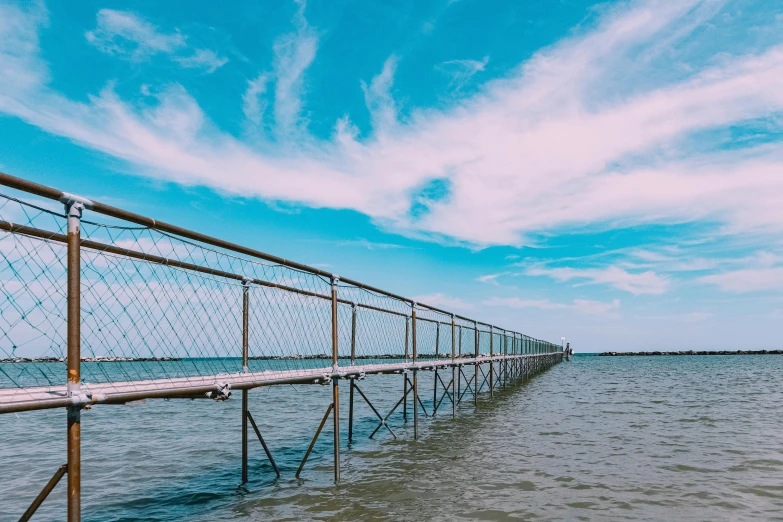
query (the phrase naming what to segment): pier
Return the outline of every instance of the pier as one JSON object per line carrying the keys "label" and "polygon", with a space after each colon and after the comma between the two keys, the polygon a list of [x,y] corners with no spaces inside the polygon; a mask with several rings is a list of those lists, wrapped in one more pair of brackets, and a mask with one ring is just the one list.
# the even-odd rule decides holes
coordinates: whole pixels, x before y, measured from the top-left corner
{"label": "pier", "polygon": [[[9,175],[0,173],[0,184],[10,190],[0,196],[0,414],[57,408],[65,409],[63,436],[68,438],[65,462],[42,488],[20,520],[28,520],[64,476],[67,482],[67,517],[70,522],[81,520],[81,422],[90,409],[148,399],[242,400],[242,427],[236,438],[242,449],[242,466],[237,472],[237,483],[248,481],[248,447],[252,434],[257,438],[276,474],[280,473],[257,422],[264,412],[249,410],[249,393],[262,386],[301,384],[332,386],[332,398],[295,475],[302,474],[315,443],[330,418],[334,428],[333,453],[334,481],[340,481],[340,443],[345,423],[348,442],[354,438],[354,401],[365,401],[377,419],[377,426],[369,437],[397,437],[389,421],[395,413],[413,422],[413,438],[419,438],[421,415],[456,414],[459,403],[484,399],[564,360],[564,346],[438,308],[345,277]],[[372,381],[383,374],[399,380],[399,399],[390,411],[379,411],[373,404]],[[347,419],[341,418],[340,385],[348,388]],[[432,375],[423,390],[422,372]]]}

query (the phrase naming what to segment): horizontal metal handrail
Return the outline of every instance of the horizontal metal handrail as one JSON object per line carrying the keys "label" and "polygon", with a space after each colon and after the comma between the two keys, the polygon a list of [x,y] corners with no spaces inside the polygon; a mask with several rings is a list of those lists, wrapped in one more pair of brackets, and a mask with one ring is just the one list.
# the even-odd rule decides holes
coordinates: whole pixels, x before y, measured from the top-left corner
{"label": "horizontal metal handrail", "polygon": [[[77,197],[58,189],[0,172],[0,184],[15,189],[60,202],[67,202],[76,199],[87,202],[89,209],[107,216],[144,226],[151,229],[185,238],[274,263],[283,266],[323,277],[332,278],[334,274],[317,268],[290,260],[184,228],[92,200]],[[491,324],[479,321],[424,303],[348,278],[340,276],[340,281],[361,289],[456,318],[462,320],[479,324],[502,331],[509,331]],[[548,342],[516,332],[512,332],[538,342]]]}

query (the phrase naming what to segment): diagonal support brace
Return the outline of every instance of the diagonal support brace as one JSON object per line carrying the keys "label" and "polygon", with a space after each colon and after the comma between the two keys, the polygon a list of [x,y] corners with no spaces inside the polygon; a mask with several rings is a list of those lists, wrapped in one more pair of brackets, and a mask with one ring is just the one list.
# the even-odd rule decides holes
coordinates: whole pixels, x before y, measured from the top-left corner
{"label": "diagonal support brace", "polygon": [[264,440],[257,425],[249,411],[248,410],[247,416],[270,462],[278,478],[280,477],[280,473],[278,468],[267,445]]}
{"label": "diagonal support brace", "polygon": [[334,407],[334,403],[331,403],[328,408],[313,438],[296,473],[296,476],[298,479],[310,454],[325,424],[328,418]]}
{"label": "diagonal support brace", "polygon": [[26,522],[31,519],[31,518],[50,493],[56,486],[60,480],[67,472],[67,464],[63,464],[58,469],[53,476],[41,491],[19,520],[19,522]]}

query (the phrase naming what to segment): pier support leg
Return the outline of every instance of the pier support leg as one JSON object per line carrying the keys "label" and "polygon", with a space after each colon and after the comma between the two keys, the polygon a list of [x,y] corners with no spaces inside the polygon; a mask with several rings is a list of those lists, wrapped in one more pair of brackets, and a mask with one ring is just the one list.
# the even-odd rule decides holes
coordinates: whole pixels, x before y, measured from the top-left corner
{"label": "pier support leg", "polygon": [[333,379],[333,402],[334,406],[333,411],[334,441],[334,477],[335,483],[339,483],[340,479],[340,441],[339,434],[340,436],[339,413],[339,390],[338,379]]}
{"label": "pier support leg", "polygon": [[[66,207],[67,219],[67,390],[69,396],[80,396],[80,390],[80,226],[84,205],[80,203],[67,203]],[[80,421],[81,405],[67,408],[67,522],[77,522],[81,521],[80,502]]]}
{"label": "pier support leg", "polygon": [[407,421],[407,409],[408,403],[407,399],[408,391],[408,380],[407,375],[403,374],[404,379],[403,396],[403,418],[406,423]]}
{"label": "pier support leg", "polygon": [[413,393],[414,397],[413,401],[414,427],[414,439],[418,439],[418,373],[415,369],[413,372]]}
{"label": "pier support leg", "polygon": [[474,385],[473,389],[474,395],[474,407],[477,407],[478,401],[477,402],[478,394],[478,384],[479,364],[475,362],[474,367]]}
{"label": "pier support leg", "polygon": [[350,378],[349,404],[349,418],[348,439],[349,445],[352,441],[353,429],[354,407],[354,389],[355,385],[354,382],[354,378]]}
{"label": "pier support leg", "polygon": [[455,418],[456,414],[456,406],[457,402],[456,397],[457,384],[456,379],[457,377],[455,369],[456,370],[454,366],[452,366],[452,377],[451,381],[452,389],[452,417]]}
{"label": "pier support leg", "polygon": [[68,496],[67,500],[68,518],[68,522],[80,522],[80,516],[80,415],[81,411],[80,407],[69,407],[67,412],[68,424],[67,458],[67,474]]}
{"label": "pier support leg", "polygon": [[437,367],[434,371],[433,388],[433,418],[437,411],[438,386],[438,372]]}
{"label": "pier support leg", "polygon": [[248,483],[248,390],[242,390],[242,484]]}

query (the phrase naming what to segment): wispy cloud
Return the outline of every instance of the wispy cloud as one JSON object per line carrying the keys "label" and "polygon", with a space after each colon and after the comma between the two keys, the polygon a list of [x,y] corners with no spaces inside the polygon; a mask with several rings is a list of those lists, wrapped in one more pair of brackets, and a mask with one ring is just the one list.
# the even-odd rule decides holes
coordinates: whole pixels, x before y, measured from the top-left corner
{"label": "wispy cloud", "polygon": [[453,297],[440,293],[432,293],[434,294],[422,295],[413,298],[414,301],[430,305],[448,310],[470,310],[475,308],[475,306],[459,298]]}
{"label": "wispy cloud", "polygon": [[699,279],[703,283],[716,285],[726,292],[740,293],[761,291],[768,290],[780,290],[783,286],[783,266],[777,266],[777,267],[746,269],[730,271],[706,276]]}
{"label": "wispy cloud", "polygon": [[101,51],[106,53],[129,57],[136,60],[145,58],[158,53],[172,53],[186,46],[186,38],[178,32],[166,34],[160,31],[157,27],[131,12],[108,9],[101,9],[97,14],[97,25],[95,29],[85,34],[87,40]]}
{"label": "wispy cloud", "polygon": [[361,86],[364,93],[365,103],[370,112],[373,124],[373,128],[377,131],[382,132],[387,131],[394,127],[397,122],[397,111],[394,100],[390,92],[393,82],[398,60],[396,56],[392,55],[385,61],[381,72],[373,78],[369,85],[362,81]]}
{"label": "wispy cloud", "polygon": [[217,55],[214,51],[206,49],[197,49],[191,52],[187,48],[186,37],[177,30],[168,34],[132,12],[107,9],[101,9],[96,16],[96,28],[85,34],[86,39],[102,52],[136,61],[144,60],[156,54],[170,54],[175,62],[186,68],[198,68],[210,73],[227,63],[228,59]]}
{"label": "wispy cloud", "polygon": [[484,304],[491,306],[499,306],[513,308],[537,308],[543,310],[571,310],[582,314],[591,315],[613,315],[620,309],[620,301],[616,299],[608,303],[597,301],[581,299],[574,299],[572,303],[561,303],[553,302],[547,299],[541,300],[533,300],[521,299],[516,297],[506,298],[496,298],[485,300]]}
{"label": "wispy cloud", "polygon": [[263,116],[266,110],[267,103],[263,97],[266,93],[269,80],[269,75],[265,73],[261,73],[255,78],[248,81],[246,89],[242,99],[243,103],[243,111],[247,120],[256,126],[262,125]]}
{"label": "wispy cloud", "polygon": [[487,56],[480,60],[462,59],[445,61],[437,65],[436,69],[450,76],[449,87],[458,91],[478,73],[484,70],[489,61],[489,57]]}
{"label": "wispy cloud", "polygon": [[373,241],[363,238],[357,238],[357,239],[334,241],[335,240],[306,240],[309,242],[322,243],[326,243],[341,247],[360,247],[369,250],[387,250],[406,249],[415,248],[409,246],[393,243],[389,243]]}
{"label": "wispy cloud", "polygon": [[497,284],[497,283],[496,279],[501,276],[505,274],[503,273],[498,273],[496,274],[488,274],[480,276],[476,278],[476,281],[484,283],[488,283]]}
{"label": "wispy cloud", "polygon": [[303,118],[301,113],[305,88],[304,76],[306,71],[315,59],[318,41],[318,33],[308,24],[305,14],[306,1],[302,0],[296,2],[298,7],[293,19],[295,31],[280,37],[274,42],[274,52],[275,98],[274,113],[278,137],[287,138],[296,134],[307,122]]}
{"label": "wispy cloud", "polygon": [[[347,208],[367,214],[387,228],[440,240],[444,238],[477,245],[524,245],[529,234],[588,226],[603,229],[646,223],[679,223],[700,220],[721,225],[720,233],[757,230],[778,234],[783,226],[783,146],[776,142],[742,149],[717,150],[698,133],[728,127],[783,111],[783,37],[774,37],[735,49],[728,43],[710,41],[709,53],[701,52],[709,38],[694,29],[720,21],[720,3],[693,0],[670,2],[652,0],[627,3],[606,11],[598,24],[539,52],[507,77],[485,85],[480,93],[449,109],[417,111],[402,124],[398,115],[393,133],[378,132],[363,140],[343,119],[332,141],[301,134],[307,125],[302,109],[306,90],[305,72],[315,59],[319,34],[304,19],[304,4],[300,4],[294,21],[295,31],[278,39],[274,46],[274,119],[279,136],[293,137],[269,154],[270,147],[251,145],[212,125],[186,90],[174,87],[153,107],[122,99],[109,87],[81,102],[53,90],[37,41],[40,18],[13,6],[3,6],[4,19],[20,22],[1,26],[0,67],[6,73],[0,89],[0,111],[139,166],[143,174],[190,184],[204,184],[227,192],[322,207]],[[140,57],[181,47],[184,35],[164,31],[113,10],[88,37],[107,51]],[[619,271],[583,274],[587,282],[605,283],[632,293],[661,293],[667,286],[657,274]],[[379,126],[391,122],[394,104],[389,94],[396,61],[387,61],[378,77],[368,85]],[[449,196],[430,203],[426,213],[413,212],[420,189],[434,180],[446,180]],[[263,113],[244,101],[252,118]],[[576,273],[558,272],[564,280],[577,279]],[[673,60],[687,65],[672,72]]]}
{"label": "wispy cloud", "polygon": [[556,268],[529,268],[525,273],[532,276],[547,276],[561,282],[577,280],[576,286],[587,284],[606,284],[616,289],[628,292],[635,295],[646,294],[658,295],[664,293],[668,286],[668,280],[651,271],[636,273],[631,273],[614,266],[600,269],[595,268],[577,269],[568,267]]}
{"label": "wispy cloud", "polygon": [[197,49],[191,56],[176,57],[173,59],[183,67],[190,68],[204,69],[207,73],[211,73],[224,65],[228,62],[227,58],[218,56],[215,52],[207,49]]}

